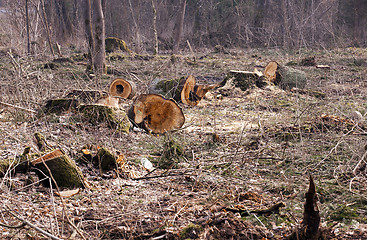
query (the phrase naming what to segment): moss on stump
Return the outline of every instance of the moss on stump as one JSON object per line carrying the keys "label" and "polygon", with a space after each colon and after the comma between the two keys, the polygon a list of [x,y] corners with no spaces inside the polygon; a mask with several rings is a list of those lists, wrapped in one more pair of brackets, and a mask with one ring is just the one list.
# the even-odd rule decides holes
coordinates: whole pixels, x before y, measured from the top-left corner
{"label": "moss on stump", "polygon": [[124,110],[119,108],[111,107],[102,105],[93,104],[89,105],[82,105],[78,108],[84,119],[85,119],[92,124],[95,125],[105,122],[109,128],[120,130],[125,132],[129,132],[130,123],[126,114]]}
{"label": "moss on stump", "polygon": [[102,170],[111,170],[116,168],[116,159],[115,155],[110,152],[107,148],[103,147],[101,147],[98,151],[96,155],[96,156],[93,157],[93,164],[97,167],[98,167]]}
{"label": "moss on stump", "polygon": [[[46,174],[46,176],[51,177],[50,173],[51,171],[52,176],[59,187],[74,188],[80,187],[84,187],[83,176],[81,172],[73,160],[72,160],[60,150],[58,149],[46,154],[39,158],[31,161],[32,165],[33,165],[37,168],[36,172],[40,179],[44,179]],[[43,181],[44,186],[49,186],[49,181]]]}

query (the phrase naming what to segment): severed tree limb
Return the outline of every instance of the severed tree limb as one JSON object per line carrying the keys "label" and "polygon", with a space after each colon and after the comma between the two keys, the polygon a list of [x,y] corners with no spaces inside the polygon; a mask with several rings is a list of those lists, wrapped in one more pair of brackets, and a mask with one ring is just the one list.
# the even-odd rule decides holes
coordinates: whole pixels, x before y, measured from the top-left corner
{"label": "severed tree limb", "polygon": [[8,212],[17,219],[23,223],[16,227],[18,228],[23,227],[25,225],[27,225],[43,234],[44,235],[52,239],[57,240],[61,240],[61,238],[59,238],[42,229],[38,227],[26,220],[17,215],[8,209]]}
{"label": "severed tree limb", "polygon": [[36,113],[36,111],[31,109],[27,109],[22,107],[17,106],[3,102],[0,102],[0,105],[2,105],[13,108],[17,109],[22,110],[33,113]]}

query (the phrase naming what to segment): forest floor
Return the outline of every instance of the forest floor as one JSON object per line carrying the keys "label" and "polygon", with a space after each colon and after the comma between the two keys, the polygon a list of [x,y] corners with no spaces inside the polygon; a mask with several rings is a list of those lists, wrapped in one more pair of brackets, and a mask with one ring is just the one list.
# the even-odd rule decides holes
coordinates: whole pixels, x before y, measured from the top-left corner
{"label": "forest floor", "polygon": [[[204,52],[196,54],[195,60],[191,54],[174,57],[164,55],[156,57],[138,55],[129,57],[119,53],[112,53],[108,59],[109,74],[98,80],[85,73],[86,61],[80,53],[54,60],[43,57],[22,57],[4,50],[0,52],[0,102],[38,111],[47,100],[64,96],[73,89],[108,90],[109,84],[118,76],[136,83],[139,93],[147,93],[153,82],[193,75],[202,83],[220,82],[230,70],[253,70],[256,66],[260,71],[271,60],[306,72],[308,79],[305,92],[283,90],[275,86],[242,90],[233,88],[228,91],[212,90],[196,107],[181,106],[187,120],[181,130],[161,135],[152,135],[136,129],[127,133],[108,128],[105,124],[95,125],[77,121],[70,112],[59,115],[40,115],[10,106],[0,105],[0,160],[15,159],[29,145],[32,152],[38,152],[33,133],[39,132],[44,135],[49,146],[61,149],[76,161],[83,146],[104,146],[115,154],[123,154],[130,174],[117,174],[113,171],[102,174],[88,165],[77,162],[90,186],[71,197],[62,199],[55,194],[58,190],[40,185],[34,172],[13,174],[10,170],[0,181],[0,235],[2,239],[45,239],[40,230],[28,225],[15,227],[22,223],[15,216],[60,238],[73,239],[284,239],[302,221],[304,204],[310,173],[314,178],[318,194],[321,225],[335,239],[367,239],[367,49],[349,48],[319,51],[303,50],[291,52],[264,49],[230,50],[226,53]],[[300,66],[301,59],[314,55],[318,64],[327,64],[331,69],[319,69],[314,66]],[[157,169],[150,174],[141,167],[141,158],[148,158]],[[120,106],[127,110],[134,100],[123,100]],[[162,169],[164,161],[176,163],[169,169]],[[282,207],[266,213],[260,211],[277,205]],[[242,214],[227,209],[239,209]],[[312,91],[323,94],[314,95]]]}

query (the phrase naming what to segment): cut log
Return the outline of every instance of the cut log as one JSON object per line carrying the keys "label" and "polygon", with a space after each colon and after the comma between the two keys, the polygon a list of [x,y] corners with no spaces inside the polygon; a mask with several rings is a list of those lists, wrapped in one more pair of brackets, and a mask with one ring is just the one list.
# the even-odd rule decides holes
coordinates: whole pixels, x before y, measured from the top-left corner
{"label": "cut log", "polygon": [[173,99],[165,99],[163,96],[155,94],[145,94],[138,97],[128,112],[128,116],[130,120],[134,125],[143,129],[149,132],[159,134],[174,130],[181,128],[185,121],[185,118],[181,108],[177,104]]}
{"label": "cut log", "polygon": [[234,86],[239,88],[243,91],[245,91],[250,88],[252,88],[256,86],[261,88],[269,84],[266,80],[262,73],[256,69],[253,71],[243,71],[231,70],[228,72],[226,77],[220,85],[220,86],[224,86],[227,82],[232,82]]}
{"label": "cut log", "polygon": [[[46,174],[46,176],[51,177],[51,175],[59,187],[74,188],[81,187],[85,187],[83,176],[81,172],[74,162],[66,155],[59,149],[54,150],[37,159],[31,161],[31,163],[34,167],[38,169],[36,172],[40,179],[44,179]],[[49,181],[43,181],[44,186],[49,186]]]}
{"label": "cut log", "polygon": [[284,89],[291,89],[294,87],[300,88],[301,89],[305,87],[307,79],[306,73],[300,70],[299,70],[285,66],[282,66],[277,63],[278,62],[272,61],[268,63],[269,64],[265,67],[264,74],[266,80],[270,81]]}
{"label": "cut log", "polygon": [[200,102],[207,92],[219,86],[218,84],[206,85],[196,85],[196,80],[194,76],[190,75],[188,78],[184,79],[181,80],[175,93],[174,99],[179,102],[180,101],[185,104],[193,106],[195,106]]}
{"label": "cut log", "polygon": [[111,83],[110,87],[109,92],[111,96],[115,96],[127,99],[131,99],[135,96],[136,92],[136,86],[133,82],[125,80],[121,78],[117,78]]}

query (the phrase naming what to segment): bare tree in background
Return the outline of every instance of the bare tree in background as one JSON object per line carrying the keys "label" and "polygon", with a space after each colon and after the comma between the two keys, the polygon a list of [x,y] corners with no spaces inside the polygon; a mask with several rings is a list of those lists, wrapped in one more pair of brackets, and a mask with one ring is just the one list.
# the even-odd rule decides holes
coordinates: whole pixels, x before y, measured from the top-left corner
{"label": "bare tree in background", "polygon": [[173,50],[173,54],[177,54],[182,36],[183,30],[184,19],[186,8],[186,0],[181,0],[180,8],[179,13],[177,16],[177,22],[174,31],[174,41]]}
{"label": "bare tree in background", "polygon": [[105,47],[105,26],[103,10],[102,5],[102,0],[86,0],[86,5],[84,19],[87,39],[88,41],[90,61],[89,62],[91,68],[94,72],[98,74],[102,74],[106,72]]}

